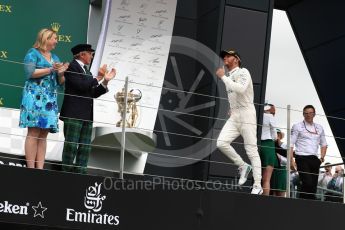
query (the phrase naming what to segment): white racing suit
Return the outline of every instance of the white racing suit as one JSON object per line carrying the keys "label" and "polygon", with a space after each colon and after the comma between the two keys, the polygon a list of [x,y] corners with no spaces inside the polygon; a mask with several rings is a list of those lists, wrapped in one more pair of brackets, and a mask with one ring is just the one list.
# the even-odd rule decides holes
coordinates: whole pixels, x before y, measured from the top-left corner
{"label": "white racing suit", "polygon": [[256,110],[253,103],[254,95],[252,79],[248,70],[244,68],[237,67],[231,71],[229,76],[223,76],[221,79],[225,84],[230,105],[230,112],[229,110],[230,117],[223,127],[217,140],[217,147],[238,166],[243,166],[245,163],[240,156],[230,144],[234,140],[241,135],[244,141],[244,147],[253,168],[253,172],[254,184],[259,185],[261,184],[261,161],[258,153],[257,142]]}

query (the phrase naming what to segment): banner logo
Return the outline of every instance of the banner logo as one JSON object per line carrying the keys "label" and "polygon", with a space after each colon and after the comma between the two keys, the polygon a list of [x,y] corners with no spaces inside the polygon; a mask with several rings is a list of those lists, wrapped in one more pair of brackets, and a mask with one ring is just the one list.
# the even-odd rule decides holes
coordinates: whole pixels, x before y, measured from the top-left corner
{"label": "banner logo", "polygon": [[[72,41],[72,35],[57,34],[59,35],[57,35],[58,37],[58,41],[61,42],[71,43]],[[54,32],[58,33],[61,27],[62,26],[58,23],[56,22],[52,22],[54,23],[51,23],[51,28]]]}
{"label": "banner logo", "polygon": [[47,208],[42,206],[41,202],[39,202],[37,206],[32,206],[33,210],[35,211],[34,216],[34,218],[38,216],[41,216],[39,217],[44,218],[44,213],[47,209]]}
{"label": "banner logo", "polygon": [[1,50],[0,53],[0,58],[5,59],[9,58],[8,57],[8,51]]}
{"label": "banner logo", "polygon": [[84,204],[86,208],[95,212],[99,212],[102,208],[102,200],[103,202],[106,198],[106,196],[103,196],[100,194],[101,184],[97,185],[99,184],[95,183],[95,186],[90,186],[86,191],[86,195],[84,200]]}
{"label": "banner logo", "polygon": [[12,6],[10,5],[0,5],[0,12],[8,13],[12,13],[12,8],[11,10]]}
{"label": "banner logo", "polygon": [[54,23],[51,24],[51,28],[54,32],[58,33],[59,30],[61,26],[59,23],[54,22]]}
{"label": "banner logo", "polygon": [[66,221],[72,222],[87,223],[93,224],[110,225],[119,225],[119,215],[113,215],[106,213],[99,213],[102,209],[103,205],[103,200],[104,202],[107,197],[101,194],[101,187],[102,183],[98,184],[97,181],[94,186],[90,186],[86,189],[86,193],[84,199],[84,205],[87,211],[76,211],[75,209],[69,208],[66,209]]}
{"label": "banner logo", "polygon": [[[4,202],[0,202],[0,213],[12,214],[15,215],[28,216],[30,204],[28,203],[27,203],[24,205],[20,205],[11,203],[8,201],[2,201]],[[34,218],[38,216],[39,216],[42,218],[44,218],[44,213],[47,209],[47,208],[43,206],[41,200],[36,206],[32,206],[30,207],[34,210],[34,214],[33,216]]]}
{"label": "banner logo", "polygon": [[5,202],[0,202],[0,213],[16,214],[19,215],[28,215],[28,204],[26,205],[20,205],[12,204],[7,201],[3,201]]}

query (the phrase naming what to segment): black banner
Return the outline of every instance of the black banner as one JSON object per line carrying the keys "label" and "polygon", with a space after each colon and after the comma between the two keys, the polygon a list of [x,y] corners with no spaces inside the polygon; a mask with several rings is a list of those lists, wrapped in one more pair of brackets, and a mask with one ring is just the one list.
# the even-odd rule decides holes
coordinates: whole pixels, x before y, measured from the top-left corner
{"label": "black banner", "polygon": [[[42,170],[36,170],[17,167],[13,167],[2,165],[0,171],[2,188],[0,194],[0,221],[45,226],[63,227],[81,229],[132,229],[136,227],[147,227],[154,228],[169,222],[177,227],[183,224],[179,221],[174,224],[174,216],[184,214],[183,219],[194,219],[195,207],[198,203],[198,191],[191,191],[187,192],[179,191],[178,185],[174,190],[163,192],[163,188],[159,184],[155,185],[152,181],[129,180],[125,182],[108,178]],[[191,202],[190,208],[186,208],[186,199]]]}
{"label": "black banner", "polygon": [[[1,185],[0,194],[0,222],[16,223],[15,227],[6,224],[0,225],[1,229],[57,229],[61,228],[76,229],[161,229],[169,230],[184,229],[249,229],[258,228],[268,222],[267,229],[274,229],[284,223],[283,229],[293,229],[298,225],[307,229],[323,229],[327,225],[330,229],[339,225],[338,221],[326,221],[323,226],[319,221],[307,221],[324,218],[322,210],[326,209],[332,211],[332,218],[340,221],[345,210],[345,206],[341,204],[314,201],[298,200],[252,195],[245,193],[214,190],[209,187],[205,190],[205,184],[183,180],[164,181],[163,178],[149,178],[142,176],[132,176],[126,175],[124,181],[112,178],[24,168],[1,165],[0,170]],[[31,227],[17,227],[19,224],[31,225]]]}

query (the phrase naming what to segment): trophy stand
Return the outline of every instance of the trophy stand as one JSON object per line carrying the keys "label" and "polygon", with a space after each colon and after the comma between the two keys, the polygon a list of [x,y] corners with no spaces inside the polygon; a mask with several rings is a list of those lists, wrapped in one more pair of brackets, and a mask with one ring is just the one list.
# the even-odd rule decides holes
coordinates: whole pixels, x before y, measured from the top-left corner
{"label": "trophy stand", "polygon": [[[124,170],[138,174],[143,174],[148,155],[148,153],[153,151],[156,145],[156,135],[151,131],[135,128],[140,117],[139,107],[136,103],[142,98],[142,92],[138,89],[128,89],[129,85],[127,77],[126,79],[124,87],[114,95],[118,107],[117,109],[121,116],[121,119],[112,126],[103,126],[95,127],[93,131],[92,144],[95,145],[90,155],[89,162],[89,167],[100,168],[118,173],[121,180],[124,176]],[[101,147],[103,146],[108,146],[105,148]]]}
{"label": "trophy stand", "polygon": [[[135,123],[138,117],[138,111],[136,103],[141,99],[142,95],[140,90],[132,90],[128,93],[128,77],[126,77],[125,84],[124,88],[119,92],[118,92],[114,95],[116,101],[118,105],[118,112],[121,113],[121,120],[116,123],[117,128],[118,127],[122,127],[121,147],[120,168],[120,179],[123,179],[124,160],[125,144],[126,140],[125,139],[125,129],[127,128],[131,128],[135,127]],[[127,113],[131,116],[127,119]]]}
{"label": "trophy stand", "polygon": [[[120,179],[123,179],[124,163],[125,144],[125,129],[126,127],[125,122],[122,122],[122,131],[121,142],[121,146],[120,165]],[[127,107],[128,88],[128,77],[126,77],[125,81],[125,85],[123,91],[124,91],[124,95],[123,99],[124,99],[122,106],[122,110],[120,110],[122,113],[122,121],[126,121]],[[120,109],[120,106],[119,107]]]}

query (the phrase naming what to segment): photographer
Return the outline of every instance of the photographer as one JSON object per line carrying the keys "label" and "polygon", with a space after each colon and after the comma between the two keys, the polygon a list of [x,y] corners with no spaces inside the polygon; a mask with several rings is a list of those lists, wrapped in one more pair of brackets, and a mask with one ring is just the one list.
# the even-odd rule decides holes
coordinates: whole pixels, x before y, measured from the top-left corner
{"label": "photographer", "polygon": [[[332,179],[330,181],[327,186],[327,189],[336,191],[337,192],[343,193],[343,186],[344,170],[341,166],[337,166],[335,170],[335,172]],[[343,201],[343,197],[337,193],[327,192],[326,195],[326,201],[338,202],[342,202]]]}

